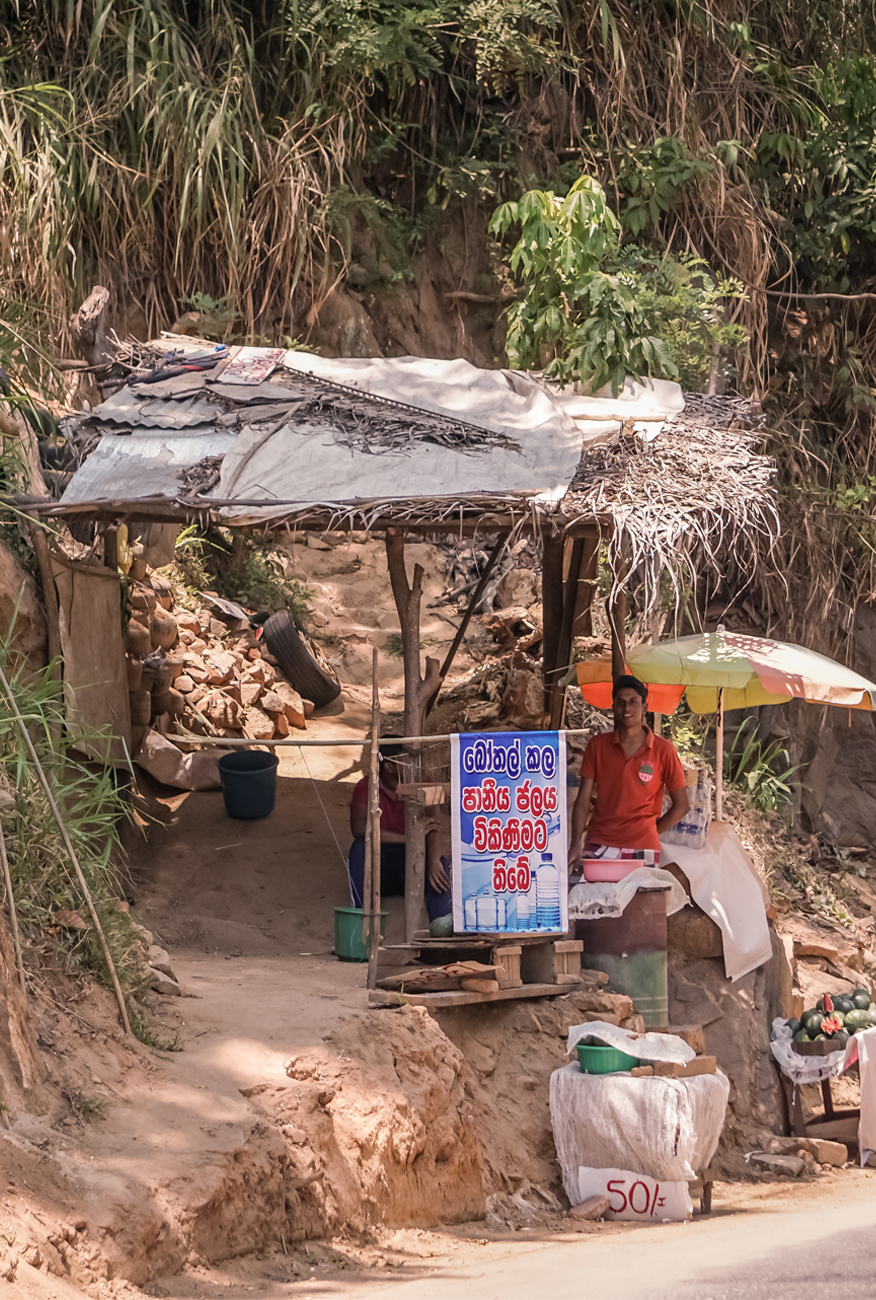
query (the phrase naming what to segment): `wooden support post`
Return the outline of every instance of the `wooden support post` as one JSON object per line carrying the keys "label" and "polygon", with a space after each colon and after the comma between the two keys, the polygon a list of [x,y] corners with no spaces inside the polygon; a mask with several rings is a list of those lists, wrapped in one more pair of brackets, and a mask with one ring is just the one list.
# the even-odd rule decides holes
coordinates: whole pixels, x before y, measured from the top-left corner
{"label": "wooden support post", "polygon": [[550,690],[549,728],[553,730],[560,726],[565,698],[565,687],[560,686],[558,677],[565,672],[569,665],[573,636],[573,626],[578,593],[578,585],[580,570],[585,548],[585,538],[577,537],[572,541],[568,574],[565,581],[561,625],[556,654],[557,660],[554,669],[554,678]]}
{"label": "wooden support post", "polygon": [[43,529],[34,519],[30,524],[30,534],[39,569],[46,612],[48,655],[50,663],[53,667],[53,676],[58,674],[62,652],[60,630],[59,602],[53,574],[47,540]]}
{"label": "wooden support post", "polygon": [[[425,677],[420,674],[420,609],[424,571],[419,564],[414,566],[412,581],[408,581],[405,559],[405,539],[403,530],[389,527],[386,534],[387,561],[392,590],[399,617],[404,667],[405,696],[404,723],[405,735],[420,736],[424,734],[427,704],[440,682],[439,661],[427,656]],[[415,932],[426,927],[427,921],[424,902],[426,859],[425,808],[415,800],[407,800],[405,806],[406,851],[405,866],[405,930],[407,943],[413,942]],[[412,746],[409,781],[413,784],[422,779],[421,745]]]}
{"label": "wooden support post", "polygon": [[573,636],[592,636],[592,603],[597,584],[601,538],[599,532],[591,532],[584,536],[583,554],[580,564],[574,615]]}
{"label": "wooden support post", "polygon": [[551,705],[551,689],[558,664],[558,654],[563,614],[563,571],[564,537],[559,533],[550,533],[545,530],[543,536],[542,579],[543,635],[542,661],[545,708],[549,712]]}
{"label": "wooden support post", "polygon": [[[364,938],[368,946],[368,962],[367,985],[369,989],[376,988],[378,950],[380,943],[381,879],[381,853],[379,787],[379,754],[380,708],[378,686],[378,651],[375,646],[372,657],[372,716],[368,822],[366,845],[366,881],[363,888],[363,907],[366,913]],[[371,867],[371,880],[367,878],[369,858]]]}
{"label": "wooden support post", "polygon": [[450,648],[439,670],[439,683],[426,705],[426,716],[431,712],[436,702],[445,678],[455,658],[472,617],[497,561],[507,541],[507,534],[502,534],[489,556],[487,562],[461,620]]}

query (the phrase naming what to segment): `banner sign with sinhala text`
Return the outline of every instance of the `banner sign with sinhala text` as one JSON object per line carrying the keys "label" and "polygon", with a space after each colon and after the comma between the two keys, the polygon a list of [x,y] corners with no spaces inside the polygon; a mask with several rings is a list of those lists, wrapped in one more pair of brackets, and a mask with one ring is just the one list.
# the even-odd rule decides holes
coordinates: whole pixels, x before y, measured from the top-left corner
{"label": "banner sign with sinhala text", "polygon": [[567,884],[566,746],[564,732],[500,732],[451,735],[451,755],[453,863],[452,870],[453,919],[455,932],[563,933],[568,929]]}

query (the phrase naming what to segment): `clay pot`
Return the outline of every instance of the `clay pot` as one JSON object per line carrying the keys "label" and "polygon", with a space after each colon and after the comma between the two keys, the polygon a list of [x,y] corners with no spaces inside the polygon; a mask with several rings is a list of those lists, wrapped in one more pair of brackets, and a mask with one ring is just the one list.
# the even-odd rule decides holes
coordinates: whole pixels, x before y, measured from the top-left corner
{"label": "clay pot", "polygon": [[141,658],[150,653],[152,648],[152,638],[150,629],[136,619],[130,619],[126,634],[126,649],[132,657]]}
{"label": "clay pot", "polygon": [[178,626],[174,616],[158,606],[153,613],[151,623],[151,629],[152,647],[169,649],[176,643],[178,632]]}
{"label": "clay pot", "polygon": [[142,687],[143,664],[140,660],[127,656],[126,663],[127,678],[129,691],[139,691]]}
{"label": "clay pot", "polygon": [[130,700],[131,719],[132,727],[142,726],[147,728],[152,716],[152,694],[147,690],[131,691],[129,696]]}

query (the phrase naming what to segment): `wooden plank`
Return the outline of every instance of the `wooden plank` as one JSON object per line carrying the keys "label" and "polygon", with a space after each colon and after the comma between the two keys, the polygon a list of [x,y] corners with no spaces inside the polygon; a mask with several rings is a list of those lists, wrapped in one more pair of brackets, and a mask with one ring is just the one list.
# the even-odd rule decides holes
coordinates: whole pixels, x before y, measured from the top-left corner
{"label": "wooden plank", "polygon": [[854,1114],[829,1120],[820,1120],[809,1121],[804,1124],[804,1135],[808,1137],[834,1140],[857,1145],[858,1136],[859,1114]]}
{"label": "wooden plank", "polygon": [[498,969],[494,966],[474,961],[449,963],[443,966],[412,968],[405,972],[383,978],[378,981],[377,987],[384,989],[396,989],[403,985],[407,988],[429,988],[441,980],[453,980],[458,982],[460,978],[494,978]]}
{"label": "wooden plank", "polygon": [[395,995],[381,990],[369,991],[369,1001],[371,1005],[389,1007],[399,1005],[400,996],[406,1004],[422,1006],[428,1009],[442,1009],[460,1006],[528,998],[564,996],[568,991],[568,986],[549,984],[531,984],[516,988],[501,989],[493,993],[478,993],[461,990],[429,993]]}

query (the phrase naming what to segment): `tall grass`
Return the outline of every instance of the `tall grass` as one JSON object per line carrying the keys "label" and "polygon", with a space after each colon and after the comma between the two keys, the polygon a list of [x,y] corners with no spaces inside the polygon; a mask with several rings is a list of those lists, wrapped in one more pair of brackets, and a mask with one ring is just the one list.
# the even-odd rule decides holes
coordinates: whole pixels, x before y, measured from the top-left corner
{"label": "tall grass", "polygon": [[[12,664],[9,639],[0,643],[0,659],[62,815],[89,888],[124,991],[131,996],[142,984],[143,956],[139,932],[125,907],[120,905],[120,826],[127,813],[115,771],[79,759],[63,726],[63,685],[48,668],[36,678],[23,665]],[[94,969],[108,986],[111,977],[55,820],[5,696],[0,696],[0,771],[15,800],[0,813],[10,861],[14,897],[25,950],[37,955],[47,947],[60,952],[67,964]],[[58,913],[78,913],[86,924],[81,928],[58,924]]]}

